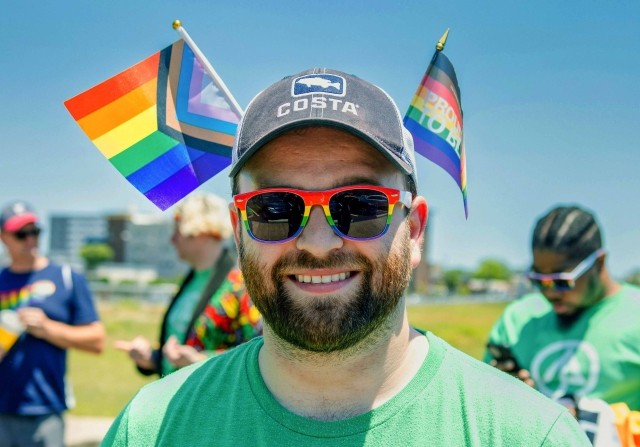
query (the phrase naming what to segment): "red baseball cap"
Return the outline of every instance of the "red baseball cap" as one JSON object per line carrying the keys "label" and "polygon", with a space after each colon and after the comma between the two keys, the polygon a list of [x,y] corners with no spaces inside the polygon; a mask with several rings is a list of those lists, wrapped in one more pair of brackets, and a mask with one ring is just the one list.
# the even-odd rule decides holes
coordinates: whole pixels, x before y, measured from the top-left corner
{"label": "red baseball cap", "polygon": [[1,231],[15,232],[19,230],[27,224],[37,224],[38,220],[37,216],[31,206],[24,202],[17,201],[5,207],[0,214],[0,227]]}

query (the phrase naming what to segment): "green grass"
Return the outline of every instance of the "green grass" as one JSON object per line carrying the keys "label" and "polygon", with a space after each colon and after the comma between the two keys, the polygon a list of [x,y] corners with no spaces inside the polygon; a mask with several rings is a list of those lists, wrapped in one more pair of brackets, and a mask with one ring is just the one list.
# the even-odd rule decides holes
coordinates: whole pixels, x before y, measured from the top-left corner
{"label": "green grass", "polygon": [[464,304],[451,304],[410,306],[408,310],[410,322],[415,327],[433,332],[453,346],[480,360],[483,356],[489,332],[493,324],[498,319],[507,303],[466,303]]}
{"label": "green grass", "polygon": [[[139,374],[126,354],[113,348],[114,341],[120,339],[130,340],[138,335],[143,335],[153,341],[157,339],[164,306],[130,301],[116,301],[112,302],[99,302],[99,311],[107,330],[107,344],[104,352],[98,356],[71,350],[69,360],[69,369],[76,396],[77,405],[71,414],[93,416],[115,417],[141,386],[155,379],[155,377],[146,377]],[[454,346],[476,358],[481,358],[489,330],[504,308],[505,304],[477,304],[423,305],[409,307],[410,322],[416,327],[433,332]]]}
{"label": "green grass", "polygon": [[165,306],[156,304],[142,303],[131,301],[120,301],[106,302],[100,301],[98,305],[101,318],[106,327],[107,339],[104,352],[98,355],[71,350],[69,354],[69,371],[77,402],[76,408],[71,411],[71,414],[93,416],[116,416],[119,412],[141,386],[155,379],[155,376],[146,377],[140,374],[126,353],[113,348],[114,341],[120,339],[129,340],[141,334],[153,342],[158,338],[161,321]]}

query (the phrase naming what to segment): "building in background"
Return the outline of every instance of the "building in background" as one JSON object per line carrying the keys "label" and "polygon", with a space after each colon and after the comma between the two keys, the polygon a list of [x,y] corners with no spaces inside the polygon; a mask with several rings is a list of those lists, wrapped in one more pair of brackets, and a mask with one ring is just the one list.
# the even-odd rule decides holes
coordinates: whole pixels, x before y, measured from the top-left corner
{"label": "building in background", "polygon": [[69,264],[76,269],[80,270],[84,270],[84,262],[80,255],[80,249],[85,245],[89,243],[102,243],[106,242],[107,232],[107,223],[103,216],[87,215],[57,214],[51,216],[49,220],[49,250],[48,255],[51,260],[60,264]]}
{"label": "building in background", "polygon": [[153,268],[160,278],[174,278],[186,272],[186,266],[179,259],[175,250],[170,241],[173,230],[173,221],[162,216],[136,213],[107,216],[107,242],[114,251],[114,258],[112,262],[123,264],[129,267],[143,269]]}
{"label": "building in background", "polygon": [[50,217],[47,231],[49,251],[48,256],[55,262],[68,264],[81,271],[85,268],[84,261],[80,255],[80,248],[91,243],[104,243],[110,246],[114,253],[114,257],[108,264],[121,270],[126,268],[129,276],[138,271],[140,278],[148,278],[150,269],[156,272],[155,277],[173,279],[185,273],[187,268],[178,257],[170,241],[173,230],[173,221],[162,215],[154,215],[131,212],[127,213],[104,215],[80,215],[56,213]]}

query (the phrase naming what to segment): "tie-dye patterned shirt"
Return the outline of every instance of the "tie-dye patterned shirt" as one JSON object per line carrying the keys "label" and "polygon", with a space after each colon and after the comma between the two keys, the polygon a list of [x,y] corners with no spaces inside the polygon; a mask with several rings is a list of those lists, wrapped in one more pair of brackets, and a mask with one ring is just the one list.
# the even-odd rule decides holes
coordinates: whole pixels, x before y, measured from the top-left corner
{"label": "tie-dye patterned shirt", "polygon": [[192,346],[199,350],[208,351],[218,353],[241,344],[262,333],[262,318],[250,298],[245,287],[242,274],[239,269],[232,269],[225,280],[212,296],[202,313],[196,320],[185,344]]}

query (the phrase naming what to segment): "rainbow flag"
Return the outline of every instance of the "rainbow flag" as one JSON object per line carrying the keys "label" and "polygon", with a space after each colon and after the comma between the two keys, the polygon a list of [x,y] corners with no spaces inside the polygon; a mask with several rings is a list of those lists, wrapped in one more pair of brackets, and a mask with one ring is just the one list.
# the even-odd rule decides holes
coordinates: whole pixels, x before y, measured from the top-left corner
{"label": "rainbow flag", "polygon": [[181,39],[117,75],[66,101],[65,106],[91,141],[118,171],[138,190],[159,208],[165,210],[187,195],[230,164],[232,147],[241,112],[229,105],[235,101],[226,96],[214,74],[210,75],[185,41]]}
{"label": "rainbow flag", "polygon": [[465,217],[468,217],[466,170],[465,150],[463,140],[463,119],[458,82],[452,63],[439,49],[434,55],[418,88],[404,119],[404,125],[412,133],[416,151],[444,169],[456,181],[462,192]]}

